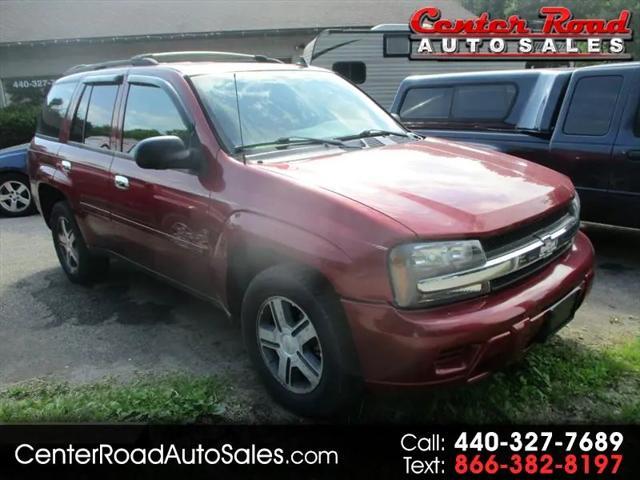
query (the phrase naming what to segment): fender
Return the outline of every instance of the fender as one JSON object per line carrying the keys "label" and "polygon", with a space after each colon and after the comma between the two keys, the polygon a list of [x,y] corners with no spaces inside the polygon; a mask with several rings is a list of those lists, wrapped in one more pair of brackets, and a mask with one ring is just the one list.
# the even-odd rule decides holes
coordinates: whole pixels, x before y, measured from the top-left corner
{"label": "fender", "polygon": [[0,150],[0,173],[20,173],[26,175],[27,173],[27,144],[21,145]]}
{"label": "fender", "polygon": [[344,251],[327,239],[274,218],[247,211],[236,211],[228,218],[212,252],[212,264],[214,275],[214,283],[225,300],[227,272],[229,265],[229,253],[233,247],[242,245],[246,248],[270,252],[277,257],[314,268],[326,277],[340,296],[344,296],[348,289],[347,272],[353,261]]}

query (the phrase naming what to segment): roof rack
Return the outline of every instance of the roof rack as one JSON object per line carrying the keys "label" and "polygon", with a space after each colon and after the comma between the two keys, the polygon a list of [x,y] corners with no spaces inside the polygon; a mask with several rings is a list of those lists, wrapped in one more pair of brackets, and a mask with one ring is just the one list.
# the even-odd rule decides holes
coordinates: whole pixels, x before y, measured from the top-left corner
{"label": "roof rack", "polygon": [[136,55],[127,60],[121,60],[107,61],[98,63],[77,65],[67,70],[64,75],[123,66],[151,66],[163,63],[189,61],[250,62],[273,63],[285,63],[280,60],[262,55],[245,54],[233,52],[213,51],[179,51],[177,52],[169,52],[147,53]]}

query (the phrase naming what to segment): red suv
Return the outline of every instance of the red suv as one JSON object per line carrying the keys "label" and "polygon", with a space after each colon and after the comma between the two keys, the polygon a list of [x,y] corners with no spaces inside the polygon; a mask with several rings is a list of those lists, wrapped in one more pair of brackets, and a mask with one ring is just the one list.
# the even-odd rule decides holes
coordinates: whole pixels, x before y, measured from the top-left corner
{"label": "red suv", "polygon": [[428,386],[476,381],[525,351],[533,342],[543,340],[570,320],[588,292],[593,276],[593,251],[589,241],[579,230],[579,201],[569,178],[541,166],[506,155],[411,134],[355,86],[328,71],[303,65],[285,65],[260,56],[200,52],[139,55],[127,61],[78,67],[52,85],[28,156],[32,193],[52,234],[59,261],[71,282],[85,283],[97,280],[107,269],[110,257],[117,257],[207,299],[241,322],[247,349],[268,390],[285,406],[304,415],[328,415],[356,400],[363,386]]}

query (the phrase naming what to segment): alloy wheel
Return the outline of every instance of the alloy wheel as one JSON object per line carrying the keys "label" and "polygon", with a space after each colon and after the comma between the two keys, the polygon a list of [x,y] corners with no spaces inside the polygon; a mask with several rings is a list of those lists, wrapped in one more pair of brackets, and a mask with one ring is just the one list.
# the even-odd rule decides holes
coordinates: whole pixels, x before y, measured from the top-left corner
{"label": "alloy wheel", "polygon": [[31,194],[28,187],[23,183],[16,180],[8,180],[1,184],[0,185],[0,204],[3,209],[11,213],[20,213],[26,210],[30,206],[31,200]]}
{"label": "alloy wheel", "polygon": [[62,255],[63,260],[70,273],[74,274],[78,271],[79,265],[79,251],[77,245],[77,239],[68,219],[60,216],[59,220],[57,240],[58,238],[58,247]]}
{"label": "alloy wheel", "polygon": [[314,390],[320,382],[323,369],[323,359],[321,343],[315,328],[308,315],[297,305],[292,301],[284,297],[270,297],[264,302],[259,311],[257,322],[257,338],[263,359],[270,372],[280,383],[283,387],[292,392],[299,394],[308,393]]}

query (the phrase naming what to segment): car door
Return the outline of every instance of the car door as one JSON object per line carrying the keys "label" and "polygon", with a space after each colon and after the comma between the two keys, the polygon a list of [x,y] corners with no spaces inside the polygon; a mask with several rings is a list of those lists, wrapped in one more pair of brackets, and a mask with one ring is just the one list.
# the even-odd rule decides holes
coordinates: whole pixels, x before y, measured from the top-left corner
{"label": "car door", "polygon": [[582,201],[582,219],[600,222],[611,223],[609,211],[609,187],[612,164],[613,147],[624,107],[623,96],[624,76],[614,68],[605,72],[576,71],[573,75],[568,88],[568,96],[561,109],[550,145],[548,166],[569,176],[578,190]]}
{"label": "car door", "polygon": [[80,86],[71,121],[67,142],[62,144],[58,153],[61,172],[59,179],[71,187],[69,191],[73,193],[73,207],[87,243],[95,247],[109,248],[111,240],[109,201],[109,171],[113,157],[114,144],[113,131],[113,123],[114,111],[123,76],[92,76],[86,78]]}
{"label": "car door", "polygon": [[640,83],[640,68],[636,68],[628,71],[626,83],[627,88],[625,106],[619,130],[613,150],[613,154],[610,181],[610,207],[611,215],[615,215],[615,223],[619,225],[640,228],[640,89],[637,88]]}
{"label": "car door", "polygon": [[209,225],[207,219],[210,192],[204,183],[205,168],[201,173],[184,169],[153,170],[140,168],[133,159],[132,150],[140,140],[160,135],[177,135],[187,144],[197,149],[197,140],[190,120],[176,92],[169,83],[159,78],[135,75],[129,77],[127,92],[120,119],[121,131],[120,152],[115,156],[111,170],[111,187],[113,194],[113,220],[118,232],[118,253],[175,281],[188,288],[207,295],[212,289],[208,258],[211,247]]}

